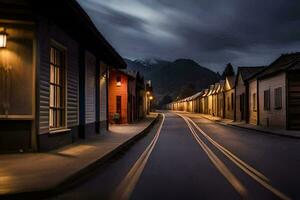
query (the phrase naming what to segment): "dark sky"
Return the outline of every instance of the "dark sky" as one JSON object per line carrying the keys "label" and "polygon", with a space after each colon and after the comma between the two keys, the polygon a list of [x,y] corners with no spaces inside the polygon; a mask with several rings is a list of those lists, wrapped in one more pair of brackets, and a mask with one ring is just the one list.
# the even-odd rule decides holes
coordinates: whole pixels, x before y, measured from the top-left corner
{"label": "dark sky", "polygon": [[193,59],[202,65],[216,71],[223,69],[226,63],[230,62],[235,66],[267,65],[282,53],[300,51],[300,0],[78,0],[90,16],[100,31],[123,57],[134,59],[149,58],[159,58],[173,61],[178,58],[189,58]]}

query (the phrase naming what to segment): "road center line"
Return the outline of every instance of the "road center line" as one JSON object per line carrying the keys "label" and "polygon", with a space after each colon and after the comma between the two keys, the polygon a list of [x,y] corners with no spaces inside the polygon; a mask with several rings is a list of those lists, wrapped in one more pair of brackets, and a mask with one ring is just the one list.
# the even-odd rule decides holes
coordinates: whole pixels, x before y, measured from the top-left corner
{"label": "road center line", "polygon": [[243,185],[241,183],[232,173],[220,159],[212,152],[209,148],[200,138],[188,120],[184,117],[180,115],[178,115],[182,117],[187,124],[191,132],[195,139],[201,147],[211,161],[214,165],[219,171],[227,180],[233,187],[242,197],[246,197],[247,195],[247,191]]}
{"label": "road center line", "polygon": [[165,116],[166,115],[162,114],[163,118],[158,130],[157,131],[154,137],[151,142],[147,147],[145,150],[132,167],[120,184],[117,188],[112,198],[114,200],[125,200],[129,199],[139,179],[154,148],[157,142],[163,125],[165,120]]}
{"label": "road center line", "polygon": [[188,117],[180,116],[191,122],[202,135],[210,142],[220,151],[235,164],[243,171],[252,178],[259,183],[264,187],[270,191],[275,195],[281,199],[287,200],[292,199],[280,191],[269,184],[269,179],[260,172],[249,165],[240,159],[226,148],[222,146],[206,134],[195,122]]}

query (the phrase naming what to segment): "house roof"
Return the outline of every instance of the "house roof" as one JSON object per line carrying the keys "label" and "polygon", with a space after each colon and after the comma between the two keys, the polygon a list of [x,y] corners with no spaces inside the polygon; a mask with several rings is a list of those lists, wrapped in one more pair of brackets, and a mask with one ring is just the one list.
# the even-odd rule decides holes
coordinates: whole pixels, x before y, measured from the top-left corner
{"label": "house roof", "polygon": [[[33,9],[34,15],[47,17],[50,21],[56,24],[73,38],[77,41],[80,41],[82,46],[93,52],[96,55],[100,57],[105,62],[112,67],[117,68],[126,68],[127,65],[123,59],[118,53],[104,37],[88,15],[76,0],[46,0],[44,1],[33,1],[31,5]],[[30,0],[27,2],[31,2]]]}
{"label": "house roof", "polygon": [[245,80],[254,74],[260,71],[266,67],[267,66],[257,66],[253,67],[238,67],[238,72],[240,72],[242,79]]}
{"label": "house roof", "polygon": [[235,81],[235,85],[237,85],[238,81],[238,78],[239,74],[241,75],[242,79],[244,82],[250,78],[254,76],[253,75],[257,74],[257,73],[262,71],[262,70],[267,67],[265,66],[256,66],[250,67],[240,66],[242,67],[238,67],[238,69],[237,76]]}
{"label": "house roof", "polygon": [[[234,88],[235,84],[234,86],[235,82],[236,76],[227,76],[224,84],[224,90],[228,89],[227,90]],[[227,83],[229,84],[226,84]],[[230,88],[227,88],[228,87]]]}
{"label": "house roof", "polygon": [[201,91],[197,93],[190,97],[192,98],[189,100],[193,100],[199,97],[203,94],[203,91]]}
{"label": "house roof", "polygon": [[209,89],[205,89],[204,88],[202,97],[206,97],[209,93]]}
{"label": "house roof", "polygon": [[296,66],[294,65],[300,61],[300,52],[295,52],[297,53],[283,54],[267,67],[260,73],[258,75],[258,79],[262,79],[268,76],[270,76],[277,73],[288,70],[291,67]]}

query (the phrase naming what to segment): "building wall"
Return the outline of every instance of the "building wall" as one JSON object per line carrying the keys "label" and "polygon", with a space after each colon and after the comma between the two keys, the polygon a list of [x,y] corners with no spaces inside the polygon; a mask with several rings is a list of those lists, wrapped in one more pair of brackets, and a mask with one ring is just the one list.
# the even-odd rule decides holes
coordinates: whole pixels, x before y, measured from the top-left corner
{"label": "building wall", "polygon": [[[236,101],[235,105],[236,115],[236,121],[241,121],[242,119],[242,113],[240,109],[241,105],[240,104],[240,97],[241,99],[240,95],[244,94],[245,96],[246,92],[246,89],[244,83],[240,74],[239,73],[237,85],[235,86],[236,98],[235,103]],[[244,111],[245,112],[245,108]],[[245,115],[245,113],[243,114]]]}
{"label": "building wall", "polygon": [[222,117],[223,119],[224,115],[223,111],[224,109],[224,93],[222,92],[220,92],[216,95],[218,95],[218,110],[217,115],[218,117]]}
{"label": "building wall", "polygon": [[212,114],[213,116],[217,116],[218,110],[218,104],[217,106],[218,100],[218,95],[217,94],[213,94],[212,97]]}
{"label": "building wall", "polygon": [[34,59],[36,54],[35,51],[36,45],[34,23],[23,24],[22,22],[1,22],[1,27],[5,27],[8,34],[7,41],[7,47],[0,50],[0,130],[0,152],[20,151],[18,150],[26,151],[34,148],[33,140],[35,137],[34,127],[35,113],[35,63]]}
{"label": "building wall", "polygon": [[[266,79],[260,80],[259,81],[259,125],[264,126],[262,127],[282,128],[286,128],[286,77],[285,73],[281,73],[281,74]],[[282,89],[282,108],[280,109],[275,109],[275,94],[274,90],[279,87],[283,88]],[[264,91],[270,89],[270,110],[268,111],[264,110]]]}
{"label": "building wall", "polygon": [[96,102],[95,104],[96,96],[96,76],[95,78],[96,72],[96,58],[93,54],[86,50],[85,55],[85,104],[85,123],[88,124],[95,123],[96,119]]}
{"label": "building wall", "polygon": [[[257,89],[257,80],[255,79],[251,80],[250,80],[248,84],[249,84],[249,90],[248,103],[249,109],[248,107],[249,113],[249,117],[248,121],[250,124],[257,125],[257,124],[258,106],[256,102],[257,102],[257,94],[258,96]],[[253,108],[254,104],[256,104],[256,109]],[[256,94],[256,98],[253,98],[253,95]]]}
{"label": "building wall", "polygon": [[208,114],[212,115],[213,104],[212,99],[212,95],[209,95],[208,98]]}
{"label": "building wall", "polygon": [[100,122],[100,126],[101,128],[105,128],[107,125],[107,93],[108,95],[107,88],[107,65],[103,63],[101,63],[100,68],[100,80],[99,78],[100,84],[99,83],[100,94],[99,92],[100,96],[100,118],[99,116]]}
{"label": "building wall", "polygon": [[[79,99],[79,94],[78,90],[79,84],[78,76],[79,68],[79,44],[75,41],[67,34],[54,24],[49,23],[47,19],[39,18],[38,21],[38,28],[37,32],[38,38],[38,56],[39,80],[38,78],[39,86],[39,111],[40,115],[39,120],[39,146],[41,151],[55,148],[70,143],[78,138],[78,115],[79,105],[78,107]],[[62,48],[65,48],[66,58],[66,104],[67,108],[66,112],[66,128],[70,130],[63,133],[55,134],[50,132],[49,127],[49,94],[50,60],[50,45],[55,43],[57,45],[61,45]]]}
{"label": "building wall", "polygon": [[[232,89],[225,92],[225,118],[234,120],[234,106],[235,102],[234,95],[234,89]],[[231,97],[233,94],[233,100]],[[232,105],[232,100],[233,102],[233,108]]]}
{"label": "building wall", "polygon": [[131,123],[137,120],[137,114],[136,110],[137,110],[136,91],[136,80],[131,78],[128,78],[128,111],[128,123]]}
{"label": "building wall", "polygon": [[[128,112],[127,108],[128,104],[128,77],[122,73],[112,70],[110,71],[109,80],[109,90],[108,88],[109,96],[109,122],[112,123],[116,123],[112,120],[114,115],[117,111],[116,103],[116,98],[117,96],[121,96],[121,116],[120,123],[128,123]],[[121,85],[119,88],[116,84],[116,79],[118,74],[121,78]]]}

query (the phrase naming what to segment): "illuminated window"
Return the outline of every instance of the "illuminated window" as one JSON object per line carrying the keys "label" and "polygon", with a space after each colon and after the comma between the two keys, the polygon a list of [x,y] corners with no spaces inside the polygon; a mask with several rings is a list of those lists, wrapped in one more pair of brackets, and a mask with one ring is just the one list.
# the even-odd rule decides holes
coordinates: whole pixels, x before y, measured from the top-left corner
{"label": "illuminated window", "polygon": [[50,95],[49,116],[49,123],[50,129],[54,129],[61,128],[65,126],[65,104],[64,85],[65,80],[64,73],[65,66],[64,65],[65,60],[65,56],[64,52],[54,47],[51,47],[50,56]]}

